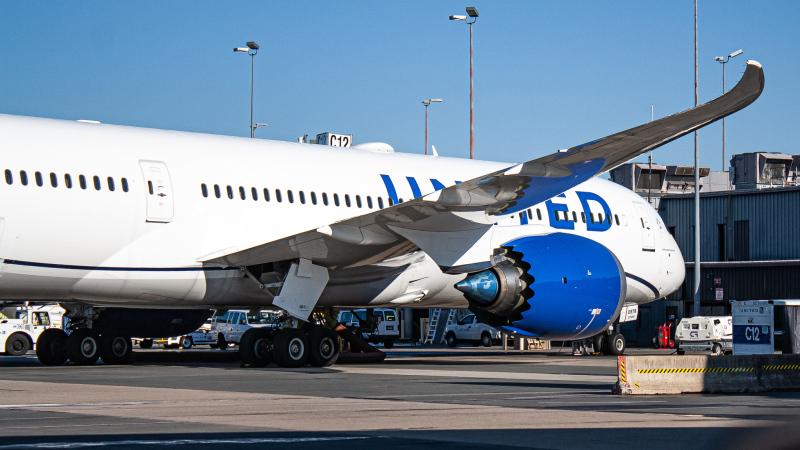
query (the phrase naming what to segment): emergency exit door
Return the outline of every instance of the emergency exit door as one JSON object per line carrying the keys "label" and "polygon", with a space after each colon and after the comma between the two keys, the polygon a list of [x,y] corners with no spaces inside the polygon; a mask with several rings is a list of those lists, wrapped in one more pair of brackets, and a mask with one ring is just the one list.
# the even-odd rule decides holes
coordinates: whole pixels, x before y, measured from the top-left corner
{"label": "emergency exit door", "polygon": [[642,249],[648,251],[655,251],[655,236],[647,209],[641,202],[633,202],[637,213],[639,216],[640,220],[638,224],[642,227]]}
{"label": "emergency exit door", "polygon": [[139,162],[144,176],[145,183],[146,205],[146,220],[149,222],[160,222],[164,223],[171,222],[174,212],[173,193],[169,173],[165,163],[158,161],[145,161],[143,160]]}

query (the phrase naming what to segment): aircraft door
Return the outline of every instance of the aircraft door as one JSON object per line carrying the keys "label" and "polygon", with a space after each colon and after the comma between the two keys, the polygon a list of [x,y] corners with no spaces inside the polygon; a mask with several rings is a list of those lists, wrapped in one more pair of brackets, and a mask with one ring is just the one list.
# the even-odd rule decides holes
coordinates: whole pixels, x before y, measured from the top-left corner
{"label": "aircraft door", "polygon": [[158,161],[152,161],[140,160],[139,162],[144,176],[145,184],[145,192],[147,200],[146,206],[146,222],[156,222],[167,223],[172,221],[174,212],[173,194],[170,176],[165,163]]}
{"label": "aircraft door", "polygon": [[633,202],[640,219],[639,224],[642,228],[642,246],[643,250],[655,251],[655,235],[649,215],[645,206],[639,202]]}

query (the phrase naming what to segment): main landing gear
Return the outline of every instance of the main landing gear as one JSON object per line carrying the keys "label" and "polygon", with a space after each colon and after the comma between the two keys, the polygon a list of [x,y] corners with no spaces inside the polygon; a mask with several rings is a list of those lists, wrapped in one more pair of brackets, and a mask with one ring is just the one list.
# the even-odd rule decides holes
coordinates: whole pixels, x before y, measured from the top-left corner
{"label": "main landing gear", "polygon": [[128,363],[132,350],[131,338],[125,336],[112,334],[101,335],[94,330],[87,328],[79,328],[73,331],[69,335],[61,329],[52,328],[44,331],[38,338],[36,348],[37,357],[43,365],[62,365],[68,360],[77,365],[91,365],[96,363],[98,359],[102,359],[104,363],[113,365]]}
{"label": "main landing gear", "polygon": [[308,324],[304,329],[286,328],[277,330],[265,328],[251,328],[243,334],[240,343],[240,354],[243,366],[262,367],[266,366],[271,362],[275,362],[279,367],[290,368],[300,367],[309,364],[315,367],[326,367],[335,363],[339,355],[338,335],[326,326]]}

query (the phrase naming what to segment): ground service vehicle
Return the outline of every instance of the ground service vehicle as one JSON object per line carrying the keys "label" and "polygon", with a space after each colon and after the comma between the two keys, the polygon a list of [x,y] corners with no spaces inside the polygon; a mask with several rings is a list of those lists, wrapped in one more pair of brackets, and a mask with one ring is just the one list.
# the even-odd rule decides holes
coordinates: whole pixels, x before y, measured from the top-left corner
{"label": "ground service vehicle", "polygon": [[720,355],[724,353],[729,353],[733,351],[732,338],[732,316],[695,316],[697,317],[685,318],[680,321],[675,334],[675,339],[677,346],[677,353],[681,355],[688,351],[710,351],[715,355]]}
{"label": "ground service vehicle", "polygon": [[[56,300],[68,310],[70,332],[50,328],[40,335],[36,353],[42,364],[94,364],[100,356],[108,364],[124,363],[130,357],[131,337],[151,338],[186,335],[202,325],[212,310],[279,308],[295,319],[273,333],[242,333],[240,343],[249,357],[291,366],[324,357],[319,349],[329,349],[325,328],[304,327],[314,310],[397,306],[470,308],[480,322],[517,334],[551,340],[586,340],[609,329],[626,303],[642,304],[666,297],[684,283],[685,265],[679,248],[655,210],[635,193],[598,175],[748,106],[760,96],[765,83],[761,64],[749,60],[739,83],[721,97],[691,109],[516,164],[395,152],[390,146],[361,144],[346,148],[0,114],[0,145],[4,228],[0,238],[0,301]],[[219,330],[221,339],[237,340],[236,332]],[[241,325],[235,313],[225,325]]]}
{"label": "ground service vehicle", "polygon": [[370,315],[366,309],[346,310],[340,311],[338,317],[338,321],[353,330],[361,334],[363,338],[374,344],[383,343],[385,348],[392,348],[395,341],[400,338],[399,324],[395,310],[390,308],[375,308]]}
{"label": "ground service vehicle", "polygon": [[0,350],[10,356],[19,356],[23,355],[33,348],[37,340],[43,331],[53,327],[48,310],[40,309],[33,307],[18,308],[16,312],[17,318],[13,319],[0,319]]}
{"label": "ground service vehicle", "polygon": [[282,315],[276,310],[262,310],[255,314],[251,314],[247,311],[243,310],[231,310],[219,315],[216,313],[212,316],[209,334],[216,333],[216,346],[221,350],[225,350],[229,344],[239,344],[244,333],[251,328],[274,328]]}
{"label": "ground service vehicle", "polygon": [[461,342],[468,342],[475,346],[482,345],[485,347],[489,347],[501,341],[501,331],[482,323],[478,322],[474,314],[469,314],[457,322],[449,325],[445,328],[444,339],[449,347],[454,347]]}

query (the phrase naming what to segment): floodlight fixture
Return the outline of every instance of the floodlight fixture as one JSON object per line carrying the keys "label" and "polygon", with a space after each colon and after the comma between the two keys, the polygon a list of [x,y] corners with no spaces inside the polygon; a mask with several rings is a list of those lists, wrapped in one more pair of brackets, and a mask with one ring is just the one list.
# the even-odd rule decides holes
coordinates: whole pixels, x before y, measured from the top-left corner
{"label": "floodlight fixture", "polygon": [[738,50],[729,55],[729,58],[731,58],[739,55],[743,53],[743,50],[741,49]]}
{"label": "floodlight fixture", "polygon": [[467,16],[461,15],[453,15],[449,16],[450,21],[451,20],[466,20],[467,18]]}
{"label": "floodlight fixture", "polygon": [[720,56],[716,57],[715,56],[715,60],[719,62],[723,62],[724,60],[724,58]]}
{"label": "floodlight fixture", "polygon": [[250,50],[248,48],[244,47],[238,47],[233,49],[234,52],[241,52],[246,53]]}
{"label": "floodlight fixture", "polygon": [[474,7],[467,7],[466,10],[467,14],[471,17],[476,18],[479,16],[477,9]]}
{"label": "floodlight fixture", "polygon": [[249,41],[247,42],[246,43],[247,47],[253,50],[258,50],[259,48],[258,44],[257,44],[253,41]]}

